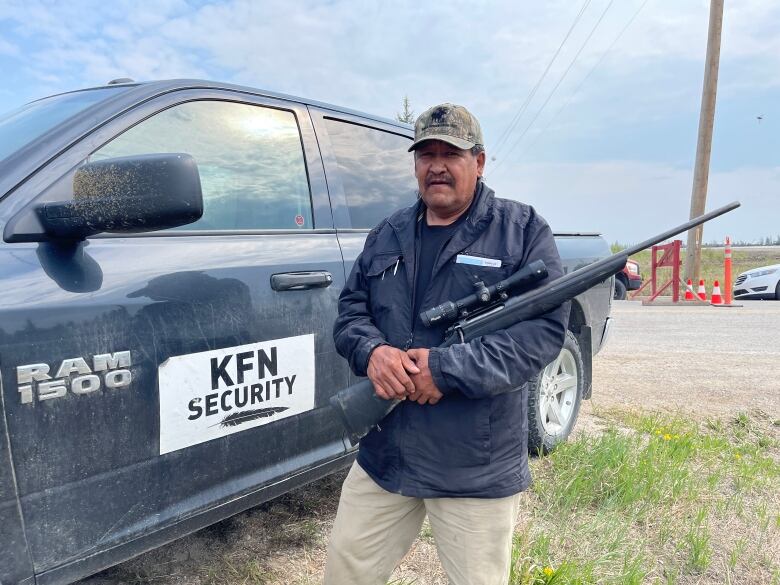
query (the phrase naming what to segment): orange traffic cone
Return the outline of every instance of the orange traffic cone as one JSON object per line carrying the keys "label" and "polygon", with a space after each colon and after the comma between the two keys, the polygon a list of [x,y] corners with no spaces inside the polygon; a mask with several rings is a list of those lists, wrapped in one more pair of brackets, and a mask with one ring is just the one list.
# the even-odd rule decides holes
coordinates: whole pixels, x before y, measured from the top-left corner
{"label": "orange traffic cone", "polygon": [[703,279],[702,278],[699,282],[697,294],[700,300],[706,301],[707,299],[705,284]]}
{"label": "orange traffic cone", "polygon": [[692,288],[692,280],[688,278],[684,300],[689,301],[691,301],[696,300],[695,299]]}
{"label": "orange traffic cone", "polygon": [[718,280],[714,280],[714,286],[711,298],[711,304],[716,305],[723,304],[723,298],[722,298]]}

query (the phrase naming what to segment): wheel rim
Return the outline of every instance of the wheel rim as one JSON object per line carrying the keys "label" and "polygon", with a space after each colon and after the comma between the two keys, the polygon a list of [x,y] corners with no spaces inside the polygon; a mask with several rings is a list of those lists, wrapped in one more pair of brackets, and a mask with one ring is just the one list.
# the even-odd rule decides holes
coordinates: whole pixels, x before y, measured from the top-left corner
{"label": "wheel rim", "polygon": [[568,349],[563,349],[555,361],[548,365],[542,372],[540,386],[540,397],[539,401],[542,425],[547,434],[559,434],[567,427],[571,420],[575,406],[578,386],[578,373],[574,356]]}

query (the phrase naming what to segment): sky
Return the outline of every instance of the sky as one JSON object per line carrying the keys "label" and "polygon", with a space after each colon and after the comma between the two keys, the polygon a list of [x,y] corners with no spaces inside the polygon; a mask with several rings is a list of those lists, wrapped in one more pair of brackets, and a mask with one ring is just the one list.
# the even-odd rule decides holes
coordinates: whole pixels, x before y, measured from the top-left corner
{"label": "sky", "polygon": [[[556,231],[597,231],[610,242],[635,243],[689,219],[709,16],[709,0],[509,0],[479,1],[239,0],[71,1],[0,0],[0,113],[36,98],[128,77],[140,81],[171,78],[196,78],[231,82],[314,99],[393,118],[407,95],[416,114],[442,101],[464,104],[481,121],[487,150],[486,181],[500,196],[532,203]],[[743,207],[705,225],[703,241],[753,240],[780,236],[780,3],[775,0],[729,0],[724,11],[719,80],[707,203],[708,210],[737,199]]]}

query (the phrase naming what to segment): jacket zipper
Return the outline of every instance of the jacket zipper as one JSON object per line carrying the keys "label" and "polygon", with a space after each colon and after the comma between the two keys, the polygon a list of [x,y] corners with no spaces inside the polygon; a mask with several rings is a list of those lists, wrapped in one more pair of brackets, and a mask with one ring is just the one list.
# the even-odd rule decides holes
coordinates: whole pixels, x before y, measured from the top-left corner
{"label": "jacket zipper", "polygon": [[[404,468],[404,457],[405,437],[407,429],[407,421],[405,404],[401,404],[399,408],[400,432],[398,438],[399,474],[399,479],[398,490],[403,496],[406,476]],[[411,292],[411,315],[409,339],[403,347],[403,351],[407,351],[413,343],[414,333],[414,323],[415,317],[414,313],[416,289],[416,280],[419,263],[419,248],[415,241],[414,260],[411,272],[412,291]]]}
{"label": "jacket zipper", "polygon": [[[410,331],[408,339],[404,346],[403,350],[406,351],[412,346],[414,335],[414,325],[415,317],[414,313],[416,292],[416,280],[419,263],[419,247],[415,241],[414,260],[414,264],[412,272],[411,310]],[[417,233],[415,239],[417,239]]]}

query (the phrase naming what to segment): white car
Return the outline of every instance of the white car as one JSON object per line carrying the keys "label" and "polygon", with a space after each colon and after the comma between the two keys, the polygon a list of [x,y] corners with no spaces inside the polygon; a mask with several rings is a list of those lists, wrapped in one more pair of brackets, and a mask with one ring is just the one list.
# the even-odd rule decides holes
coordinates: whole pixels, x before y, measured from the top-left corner
{"label": "white car", "polygon": [[733,297],[736,299],[775,299],[780,300],[780,264],[773,265],[756,268],[742,273],[736,278],[733,288]]}

